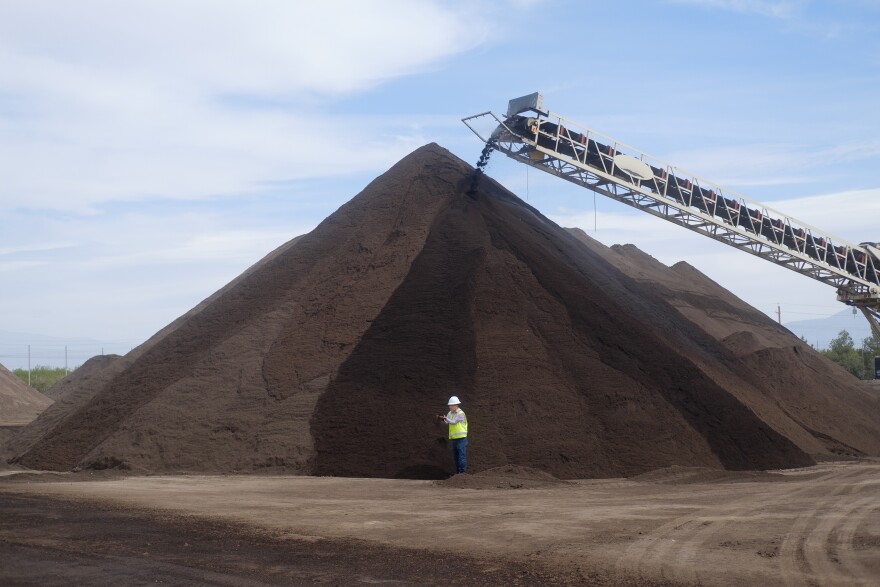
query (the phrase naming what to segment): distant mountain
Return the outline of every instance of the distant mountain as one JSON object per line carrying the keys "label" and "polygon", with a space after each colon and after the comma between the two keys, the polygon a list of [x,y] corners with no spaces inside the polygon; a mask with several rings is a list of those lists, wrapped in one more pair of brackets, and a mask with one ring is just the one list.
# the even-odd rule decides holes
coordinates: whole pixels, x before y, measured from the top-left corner
{"label": "distant mountain", "polygon": [[870,326],[862,314],[858,312],[853,316],[853,308],[845,308],[835,315],[825,318],[794,321],[785,323],[784,326],[800,337],[805,337],[809,344],[818,349],[828,349],[831,340],[837,336],[842,330],[846,330],[851,336],[857,347],[860,347],[863,340],[871,335]]}

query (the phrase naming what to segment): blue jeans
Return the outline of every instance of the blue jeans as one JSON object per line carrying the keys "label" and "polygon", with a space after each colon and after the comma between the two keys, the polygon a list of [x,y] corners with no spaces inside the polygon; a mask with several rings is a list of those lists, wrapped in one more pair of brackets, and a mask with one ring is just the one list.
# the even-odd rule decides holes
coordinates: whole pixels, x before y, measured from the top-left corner
{"label": "blue jeans", "polygon": [[466,455],[467,439],[465,436],[464,438],[454,439],[451,440],[451,444],[453,457],[453,460],[456,466],[456,473],[466,473]]}

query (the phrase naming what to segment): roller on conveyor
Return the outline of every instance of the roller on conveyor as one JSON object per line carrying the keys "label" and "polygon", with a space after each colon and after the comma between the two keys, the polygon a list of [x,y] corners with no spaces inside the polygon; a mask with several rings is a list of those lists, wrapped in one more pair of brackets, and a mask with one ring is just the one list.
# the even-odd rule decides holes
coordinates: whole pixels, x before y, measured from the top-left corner
{"label": "roller on conveyor", "polygon": [[[464,118],[463,122],[484,142],[515,160],[555,175],[586,188],[833,286],[837,289],[838,300],[860,309],[868,320],[875,335],[880,337],[880,242],[853,244],[646,154],[636,149],[544,109],[542,94],[535,93],[509,101],[506,115],[502,117],[490,111]],[[494,130],[485,138],[476,127],[488,119]]]}

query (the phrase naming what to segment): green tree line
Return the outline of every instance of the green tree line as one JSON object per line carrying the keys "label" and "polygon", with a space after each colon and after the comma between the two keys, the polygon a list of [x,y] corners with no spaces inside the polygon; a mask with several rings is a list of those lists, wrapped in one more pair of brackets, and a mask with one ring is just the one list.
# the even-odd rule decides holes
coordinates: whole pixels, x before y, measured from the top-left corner
{"label": "green tree line", "polygon": [[[43,393],[47,391],[56,383],[67,375],[67,370],[64,368],[52,367],[41,365],[37,365],[31,369],[30,378],[30,385],[39,391]],[[19,379],[28,384],[28,369],[17,368],[12,371]]]}
{"label": "green tree line", "polygon": [[862,342],[861,346],[857,348],[850,334],[845,330],[843,330],[830,342],[829,349],[818,351],[857,377],[864,379],[873,379],[875,375],[874,364],[874,357],[880,356],[880,339],[875,335],[865,338]]}

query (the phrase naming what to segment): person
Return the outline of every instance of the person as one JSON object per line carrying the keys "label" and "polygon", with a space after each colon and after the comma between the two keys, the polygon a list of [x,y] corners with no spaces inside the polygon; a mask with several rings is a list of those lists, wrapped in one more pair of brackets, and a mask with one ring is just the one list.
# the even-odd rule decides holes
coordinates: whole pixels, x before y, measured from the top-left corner
{"label": "person", "polygon": [[456,474],[466,473],[466,455],[468,424],[467,418],[464,412],[460,407],[461,402],[457,396],[451,396],[448,401],[448,405],[449,411],[446,416],[440,415],[436,417],[448,425],[448,437],[451,443],[453,459],[456,467]]}

